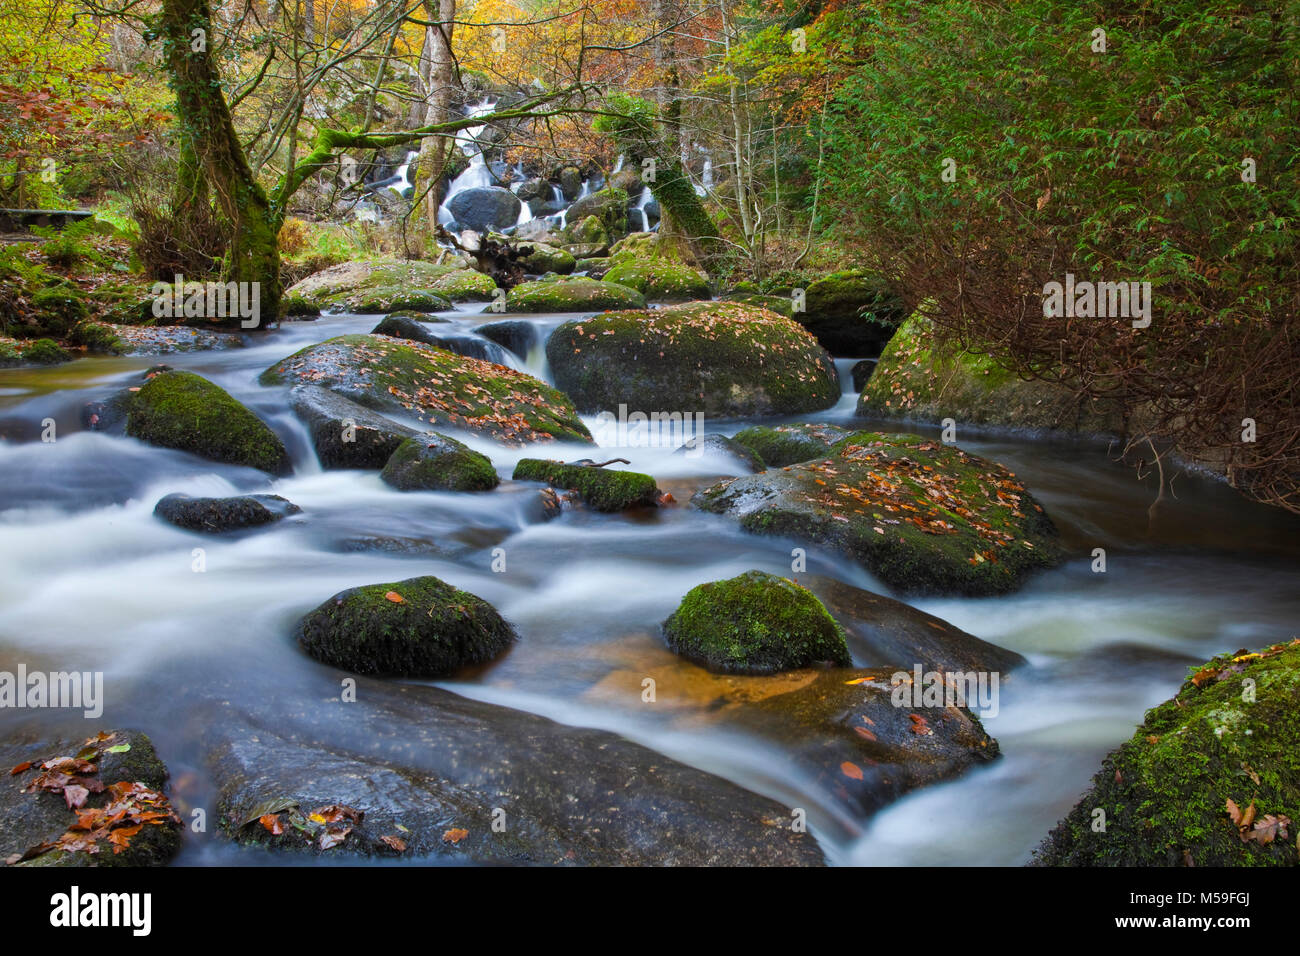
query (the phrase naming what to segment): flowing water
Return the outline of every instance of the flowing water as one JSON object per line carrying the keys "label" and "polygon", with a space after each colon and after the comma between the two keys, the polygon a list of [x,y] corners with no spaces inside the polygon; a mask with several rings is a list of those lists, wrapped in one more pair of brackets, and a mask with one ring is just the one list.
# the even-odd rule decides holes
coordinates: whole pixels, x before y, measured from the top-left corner
{"label": "flowing water", "polygon": [[[1032,662],[1003,682],[999,711],[985,726],[1000,741],[1004,758],[952,782],[913,794],[866,822],[852,818],[774,748],[709,721],[696,670],[665,651],[657,629],[690,587],[755,568],[789,575],[792,541],[741,534],[731,522],[684,506],[693,491],[734,470],[723,459],[674,455],[671,448],[610,448],[684,503],[646,515],[599,515],[574,510],[547,524],[534,522],[535,487],[504,481],[494,493],[396,493],[371,472],[321,470],[281,391],[255,383],[263,368],[313,341],[372,328],[378,317],[343,316],[286,325],[243,349],[154,357],[87,358],[54,368],[0,370],[0,670],[103,670],[107,701],[100,727],[136,727],[152,735],[171,771],[179,804],[204,806],[213,798],[197,742],[195,700],[214,697],[232,712],[269,711],[338,695],[339,673],[304,656],[289,635],[297,617],[344,587],[433,574],[485,598],[514,623],[522,639],[500,662],[440,684],[456,692],[579,725],[607,728],[677,759],[805,809],[831,861],[856,864],[1018,864],[1076,800],[1107,750],[1129,736],[1147,708],[1173,694],[1190,664],[1220,652],[1290,638],[1300,605],[1295,583],[1300,521],[1248,503],[1217,484],[1184,475],[1152,524],[1146,514],[1155,489],[1109,459],[1106,444],[958,435],[963,449],[1003,462],[1029,483],[1078,557],[1009,597],[916,600],[915,604],[989,641],[1017,650]],[[106,396],[158,361],[205,375],[254,409],[284,438],[295,460],[295,474],[282,480],[79,428],[81,405]],[[188,534],[151,516],[163,494],[224,495],[268,489],[302,506],[304,514],[260,533],[228,538]],[[3,711],[0,729],[82,733],[89,723],[60,711]],[[808,570],[888,593],[871,575],[839,556],[809,549]],[[546,379],[544,339],[565,316],[539,316],[534,347],[509,363]],[[189,839],[180,863],[221,862],[237,852],[221,841]],[[509,450],[461,435],[489,455],[507,480],[517,459],[540,449]],[[459,312],[431,330],[473,337],[472,326],[499,317]],[[848,391],[838,405],[812,419],[854,425],[854,396]],[[655,675],[667,707],[644,707],[638,692],[643,675]],[[594,457],[589,446],[547,447],[547,457]],[[707,422],[708,430],[731,434],[748,422]],[[1092,572],[1094,547],[1106,551],[1106,573]],[[56,422],[57,441],[39,440],[48,418]],[[505,557],[505,572],[493,571],[493,554]]]}

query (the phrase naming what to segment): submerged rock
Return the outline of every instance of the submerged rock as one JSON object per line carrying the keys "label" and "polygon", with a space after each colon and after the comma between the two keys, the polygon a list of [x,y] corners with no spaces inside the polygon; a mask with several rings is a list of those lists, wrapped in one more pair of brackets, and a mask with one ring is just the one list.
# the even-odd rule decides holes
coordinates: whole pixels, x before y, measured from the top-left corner
{"label": "submerged rock", "polygon": [[290,515],[301,513],[301,508],[279,495],[260,494],[220,498],[194,497],[178,493],[165,496],[155,505],[154,514],[169,523],[188,530],[215,533],[239,530],[275,523]]}
{"label": "submerged rock", "polygon": [[371,330],[371,334],[382,335],[419,342],[464,356],[490,362],[496,352],[489,343],[478,338],[455,332],[442,335],[426,327],[422,318],[414,318],[412,313],[398,312],[389,315]]}
{"label": "submerged rock", "polygon": [[504,320],[478,326],[474,330],[477,334],[500,345],[520,358],[525,360],[530,349],[538,343],[538,327],[530,320]]}
{"label": "submerged rock", "polygon": [[751,449],[734,440],[718,434],[710,434],[700,437],[688,439],[682,446],[674,451],[674,455],[693,457],[699,457],[707,455],[730,457],[751,472],[759,472],[764,470],[766,465],[761,457]]}
{"label": "submerged rock", "polygon": [[605,281],[616,282],[635,289],[651,301],[686,301],[712,298],[707,276],[703,272],[671,259],[629,259],[617,263],[604,274]]}
{"label": "submerged rock", "polygon": [[138,392],[129,393],[125,431],[127,435],[149,443],[192,453],[218,462],[257,468],[275,475],[288,475],[292,469],[287,450],[277,435],[248,409],[215,384],[193,373],[173,370],[154,374]]}
{"label": "submerged rock", "polygon": [[842,440],[826,458],[723,481],[697,493],[691,502],[704,510],[736,517],[743,529],[756,533],[783,535],[832,547],[857,561],[891,587],[909,593],[954,593],[974,596],[1012,592],[1031,572],[1056,565],[1063,558],[1054,527],[1027,489],[1004,467],[919,436],[860,432]]}
{"label": "submerged rock", "polygon": [[431,575],[387,584],[376,584],[349,589],[335,595],[300,619],[296,638],[307,653],[320,661],[354,673],[428,678],[445,676],[467,666],[485,663],[500,655],[515,639],[514,630],[490,604]]}
{"label": "submerged rock", "polygon": [[799,423],[774,426],[755,426],[744,429],[735,434],[734,441],[760,456],[768,467],[780,467],[825,457],[836,443],[852,434],[849,430],[833,425],[817,423]]}
{"label": "submerged rock", "polygon": [[577,277],[550,281],[525,282],[512,288],[506,298],[506,311],[518,313],[577,312],[597,311],[607,309],[630,309],[645,308],[646,302],[642,295],[629,287],[594,279]]}
{"label": "submerged rock", "polygon": [[108,326],[122,347],[116,350],[124,354],[141,355],[169,354],[213,350],[224,350],[244,347],[242,335],[186,326],[138,326],[114,325]]}
{"label": "submerged rock", "polygon": [[590,442],[590,435],[567,396],[524,373],[415,342],[376,335],[344,335],[308,347],[266,369],[259,380],[264,384],[317,385],[376,411],[416,417],[435,425],[465,429],[508,442],[560,440]]}
{"label": "submerged rock", "polygon": [[500,481],[488,457],[449,437],[433,432],[402,442],[387,461],[380,475],[384,482],[401,491],[428,490],[473,491],[492,490]]}
{"label": "submerged rock", "polygon": [[635,410],[669,410],[723,417],[736,417],[791,414],[828,408],[838,400],[841,391],[832,358],[796,323],[770,312],[733,303],[703,302],[652,310],[618,311],[560,325],[547,342],[547,356],[559,387],[571,396],[580,410],[590,412],[615,409],[622,403]]}
{"label": "submerged rock", "polygon": [[814,594],[787,579],[752,570],[732,579],[701,584],[686,594],[677,610],[663,624],[663,634],[671,650],[713,672],[767,674],[828,662],[844,666],[851,662],[843,631]]}
{"label": "submerged rock", "polygon": [[[1035,852],[1035,863],[1042,865],[1147,867],[1158,866],[1297,866],[1297,830],[1300,826],[1300,640],[1258,651],[1220,655],[1192,674],[1172,699],[1148,711],[1133,737],[1106,757],[1089,790]],[[1104,830],[1093,825],[1104,819]]]}
{"label": "submerged rock", "polygon": [[306,425],[322,467],[328,469],[378,469],[383,467],[402,442],[419,434],[416,430],[400,425],[365,407],[317,385],[301,385],[290,391],[291,408]]}
{"label": "submerged rock", "polygon": [[659,493],[655,479],[648,475],[629,471],[611,470],[596,466],[526,458],[517,463],[513,476],[514,480],[544,481],[553,487],[574,491],[594,510],[602,512],[614,512],[636,507],[657,507]]}
{"label": "submerged rock", "polygon": [[[179,850],[181,825],[163,793],[168,774],[147,735],[131,730],[105,731],[86,740],[46,739],[31,734],[9,732],[0,744],[0,765],[5,768],[0,784],[0,858],[21,866],[145,866],[166,864]],[[90,830],[72,830],[79,817],[69,805],[77,805],[99,825]],[[27,765],[16,774],[9,770]],[[115,810],[104,812],[111,803]]]}
{"label": "submerged rock", "polygon": [[[812,834],[792,830],[790,808],[605,731],[559,724],[536,715],[461,697],[440,687],[398,684],[361,677],[355,702],[346,703],[348,732],[340,735],[336,716],[327,705],[273,713],[240,726],[223,707],[222,719],[204,722],[206,761],[217,790],[222,832],[242,844],[269,844],[284,851],[490,863],[562,865],[820,865],[824,858]],[[320,826],[308,820],[306,834],[286,824],[276,837],[257,821],[269,811],[287,820],[294,807],[303,818],[317,808],[339,805],[364,809],[364,819],[330,849],[321,850]],[[383,837],[399,840],[400,851]]]}

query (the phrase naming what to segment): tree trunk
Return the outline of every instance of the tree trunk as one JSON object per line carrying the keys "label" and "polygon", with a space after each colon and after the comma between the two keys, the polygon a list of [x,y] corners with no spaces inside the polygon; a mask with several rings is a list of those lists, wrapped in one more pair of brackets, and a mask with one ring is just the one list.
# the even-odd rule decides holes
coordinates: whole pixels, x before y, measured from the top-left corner
{"label": "tree trunk", "polygon": [[[194,166],[216,197],[219,211],[230,230],[231,242],[223,270],[225,281],[260,283],[260,325],[277,319],[281,294],[278,235],[284,211],[273,209],[263,188],[257,183],[238,138],[211,54],[211,11],[208,0],[163,0],[159,23],[168,67],[176,95],[179,121],[193,151]],[[240,316],[225,317],[221,324],[239,324]],[[182,172],[182,180],[194,174]]]}
{"label": "tree trunk", "polygon": [[[426,108],[423,125],[445,122],[451,118],[451,102],[454,79],[454,63],[451,47],[457,0],[437,0],[438,11],[435,18],[432,8],[435,0],[425,0],[426,19],[437,20],[440,26],[426,28],[426,51],[429,61],[429,78],[426,91]],[[422,141],[417,164],[416,195],[424,192],[423,207],[424,233],[431,237],[437,233],[438,211],[442,201],[441,180],[454,139],[446,136],[429,136]]]}

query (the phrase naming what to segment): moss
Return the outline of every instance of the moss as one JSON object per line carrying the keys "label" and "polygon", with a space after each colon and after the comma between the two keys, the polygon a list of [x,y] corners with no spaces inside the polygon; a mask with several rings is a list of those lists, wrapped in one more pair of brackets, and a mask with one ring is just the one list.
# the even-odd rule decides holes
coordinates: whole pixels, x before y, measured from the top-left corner
{"label": "moss", "polygon": [[432,433],[427,436],[403,441],[392,454],[381,472],[381,479],[401,491],[424,490],[475,491],[491,490],[500,482],[489,458],[446,436]]}
{"label": "moss", "polygon": [[607,245],[609,241],[609,234],[597,216],[592,215],[584,218],[575,226],[571,227],[566,230],[568,237],[572,242],[602,245]]}
{"label": "moss", "polygon": [[301,296],[294,295],[284,297],[281,302],[282,314],[287,317],[318,317],[322,312],[319,307]]}
{"label": "moss", "polygon": [[789,318],[795,318],[794,305],[792,299],[788,296],[769,295],[733,290],[720,298],[726,301],[734,301],[766,309],[777,313]]}
{"label": "moss", "polygon": [[990,355],[935,348],[931,324],[921,306],[893,335],[859,396],[857,415],[931,422],[950,417],[959,422],[1037,432],[1059,430],[1093,433],[1120,433],[1125,429],[1120,409],[1096,401],[1082,402],[1071,387],[1040,381],[1024,381]]}
{"label": "moss", "polygon": [[63,363],[71,360],[71,356],[55,342],[48,338],[42,338],[24,345],[19,356],[22,362],[47,365]]}
{"label": "moss", "polygon": [[[1133,737],[1106,757],[1089,791],[1038,849],[1035,862],[1045,865],[1108,866],[1294,866],[1300,863],[1296,830],[1300,823],[1300,642],[1294,640],[1253,654],[1223,654],[1193,672],[1174,698],[1148,711]],[[1289,836],[1266,843],[1243,841],[1226,808],[1229,799],[1244,813],[1253,804],[1256,822],[1268,815],[1290,817]],[[1105,832],[1092,830],[1098,808],[1105,814]]]}
{"label": "moss", "polygon": [[73,344],[83,346],[89,352],[108,354],[122,354],[130,348],[118,335],[110,325],[85,319],[73,329],[69,336],[69,341]]}
{"label": "moss", "polygon": [[309,346],[264,371],[259,380],[264,384],[319,385],[376,411],[415,416],[433,424],[472,430],[508,442],[559,440],[590,442],[591,437],[566,395],[526,374],[417,342],[376,335],[346,335]]}
{"label": "moss", "polygon": [[512,476],[516,480],[543,481],[554,487],[578,492],[584,502],[596,511],[613,512],[640,506],[653,506],[657,503],[658,491],[654,477],[636,472],[614,470],[584,465],[571,465],[556,461],[533,459],[520,459]]}
{"label": "moss", "polygon": [[567,275],[573,272],[576,266],[576,258],[564,250],[541,243],[520,243],[523,248],[531,248],[531,253],[518,259],[527,272],[533,274],[555,273],[561,275]]}
{"label": "moss", "polygon": [[391,583],[369,585],[340,592],[303,617],[297,628],[297,641],[314,658],[355,673],[431,678],[445,676],[465,666],[485,663],[499,656],[516,639],[513,629],[487,601],[429,575]]}
{"label": "moss", "polygon": [[670,244],[661,242],[659,233],[632,233],[619,240],[610,248],[610,257],[613,261],[618,262],[655,258],[671,258],[679,261],[676,252],[676,247]]}
{"label": "moss", "polygon": [[561,280],[525,282],[512,289],[506,299],[506,311],[519,313],[578,312],[608,309],[634,309],[646,307],[645,298],[635,290],[622,285],[586,278],[574,278]]}
{"label": "moss", "polygon": [[838,376],[831,358],[798,324],[770,312],[734,303],[702,302],[651,310],[618,311],[560,325],[547,342],[547,355],[557,383],[585,411],[611,410],[624,403],[633,409],[696,412],[719,417],[794,414],[831,407],[840,396]]}
{"label": "moss", "polygon": [[743,445],[759,456],[768,467],[780,467],[824,457],[829,453],[833,445],[850,434],[848,430],[833,425],[801,423],[775,426],[754,426],[736,433],[733,440]]}
{"label": "moss", "polygon": [[974,596],[1010,592],[1032,572],[1058,564],[1063,557],[1053,526],[1026,488],[1001,466],[918,436],[860,432],[836,442],[829,457],[717,483],[697,494],[691,501],[704,510],[735,515],[745,531],[786,536],[828,545],[853,558],[893,588],[909,593],[956,593]]}
{"label": "moss", "polygon": [[587,277],[595,279],[603,278],[613,263],[609,257],[578,258],[575,265],[575,272],[585,273]]}
{"label": "moss", "polygon": [[750,571],[732,579],[704,584],[691,590],[662,628],[669,647],[675,652],[717,673],[769,674],[825,662],[846,666],[852,664],[843,630],[813,593],[789,580],[758,571]]}
{"label": "moss", "polygon": [[36,332],[55,338],[63,338],[78,323],[89,316],[89,308],[82,293],[71,284],[61,283],[56,285],[39,289],[32,295],[31,305],[36,317]]}
{"label": "moss", "polygon": [[128,435],[153,444],[188,452],[219,462],[256,468],[277,475],[289,474],[292,469],[287,450],[276,434],[249,410],[216,385],[191,372],[170,371],[156,375],[130,399],[126,427]]}
{"label": "moss", "polygon": [[678,301],[711,298],[711,292],[707,277],[697,270],[678,262],[667,260],[628,259],[616,263],[605,275],[605,281],[615,282],[634,288],[652,301]]}
{"label": "moss", "polygon": [[607,237],[621,236],[626,233],[627,208],[629,199],[627,192],[622,189],[608,187],[576,200],[570,207],[566,219],[570,217],[575,221],[580,223],[591,217],[597,218]]}
{"label": "moss", "polygon": [[465,268],[459,263],[443,265],[420,261],[381,260],[373,262],[345,262],[308,277],[290,287],[287,295],[317,308],[377,314],[405,308],[423,311],[444,311],[451,307],[450,302],[491,299],[496,286],[488,276]]}

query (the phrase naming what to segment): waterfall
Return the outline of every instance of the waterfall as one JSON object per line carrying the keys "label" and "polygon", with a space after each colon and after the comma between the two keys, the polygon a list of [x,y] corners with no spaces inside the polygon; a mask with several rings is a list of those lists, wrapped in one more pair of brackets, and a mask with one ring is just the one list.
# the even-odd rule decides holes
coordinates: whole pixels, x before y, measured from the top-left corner
{"label": "waterfall", "polygon": [[407,189],[414,188],[409,175],[409,171],[411,164],[419,153],[413,150],[407,152],[404,162],[398,167],[395,175],[397,181],[388,183],[388,187],[392,189],[400,195],[404,194]]}
{"label": "waterfall", "polygon": [[642,223],[642,227],[641,231],[646,232],[650,231],[648,216],[645,210],[646,205],[653,199],[651,190],[648,186],[644,186],[635,207],[635,211],[639,213]]}
{"label": "waterfall", "polygon": [[[469,161],[468,167],[451,181],[437,216],[441,225],[447,225],[454,219],[449,209],[449,203],[455,195],[467,189],[486,187],[492,185],[492,175],[488,168],[484,154],[477,141],[486,128],[486,123],[465,129],[455,137],[456,143]],[[466,117],[479,117],[491,114],[495,110],[496,100],[489,99],[467,107]]]}

